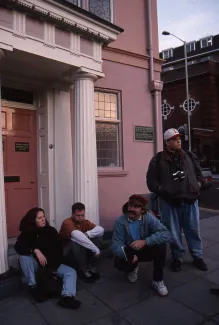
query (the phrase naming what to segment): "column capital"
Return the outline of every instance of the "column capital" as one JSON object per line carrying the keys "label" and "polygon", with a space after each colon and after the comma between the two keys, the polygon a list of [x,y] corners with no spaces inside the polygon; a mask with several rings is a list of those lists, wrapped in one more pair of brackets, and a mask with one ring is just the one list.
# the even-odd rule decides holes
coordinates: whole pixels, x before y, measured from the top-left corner
{"label": "column capital", "polygon": [[80,72],[82,73],[77,73],[72,76],[72,80],[74,81],[79,80],[90,80],[94,82],[98,80],[98,76],[95,75],[95,74],[84,72]]}

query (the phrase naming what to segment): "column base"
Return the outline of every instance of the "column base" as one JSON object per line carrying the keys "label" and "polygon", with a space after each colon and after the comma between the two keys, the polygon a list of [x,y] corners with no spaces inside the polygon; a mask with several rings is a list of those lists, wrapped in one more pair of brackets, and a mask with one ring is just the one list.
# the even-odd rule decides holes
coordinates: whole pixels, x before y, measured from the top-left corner
{"label": "column base", "polygon": [[0,274],[0,300],[4,298],[8,297],[20,292],[22,289],[22,281],[20,272],[16,269],[14,268],[10,268],[7,272]]}

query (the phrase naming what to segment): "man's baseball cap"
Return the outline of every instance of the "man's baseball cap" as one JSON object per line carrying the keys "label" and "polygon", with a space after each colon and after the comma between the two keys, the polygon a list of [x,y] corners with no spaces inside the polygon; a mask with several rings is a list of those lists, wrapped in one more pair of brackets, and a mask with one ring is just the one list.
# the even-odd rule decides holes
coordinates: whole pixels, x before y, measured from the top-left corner
{"label": "man's baseball cap", "polygon": [[177,129],[171,128],[172,129],[168,129],[164,134],[164,141],[166,141],[177,137],[181,137],[182,136]]}

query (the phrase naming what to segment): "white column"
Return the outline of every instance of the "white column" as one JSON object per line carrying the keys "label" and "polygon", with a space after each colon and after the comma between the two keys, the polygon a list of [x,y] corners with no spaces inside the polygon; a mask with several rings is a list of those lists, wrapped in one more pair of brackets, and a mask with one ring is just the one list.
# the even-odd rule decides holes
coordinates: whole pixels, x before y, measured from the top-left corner
{"label": "white column", "polygon": [[[1,102],[1,78],[0,80],[0,274],[5,273],[8,269],[7,251],[8,249],[7,235],[6,224],[6,215],[5,202],[4,181],[3,157],[2,138],[2,123]],[[0,60],[4,57],[4,53],[0,48]]]}
{"label": "white column", "polygon": [[97,79],[97,76],[87,73],[73,75],[75,81],[74,84],[74,99],[73,122],[72,138],[73,148],[73,202],[81,202],[85,204],[86,208],[86,214],[87,218],[95,223],[99,223],[99,208],[98,191],[97,168],[96,136],[96,134],[94,104],[94,83]]}

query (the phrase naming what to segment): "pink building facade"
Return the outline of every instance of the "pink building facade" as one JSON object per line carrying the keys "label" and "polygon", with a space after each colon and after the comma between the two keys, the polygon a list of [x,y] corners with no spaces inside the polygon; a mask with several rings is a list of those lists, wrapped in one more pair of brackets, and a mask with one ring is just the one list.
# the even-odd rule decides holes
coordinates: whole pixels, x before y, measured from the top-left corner
{"label": "pink building facade", "polygon": [[0,8],[1,126],[0,138],[3,144],[0,149],[0,274],[8,269],[7,252],[7,237],[16,237],[20,220],[26,211],[34,205],[43,207],[50,223],[58,229],[64,219],[71,214],[71,206],[73,202],[80,201],[85,203],[87,216],[92,221],[103,225],[106,230],[111,230],[115,219],[120,215],[122,207],[132,193],[147,193],[145,176],[150,159],[158,151],[162,149],[162,129],[160,107],[160,95],[162,88],[160,77],[161,63],[158,50],[157,5],[155,0],[97,0],[58,0],[29,0],[9,1],[5,0]]}

